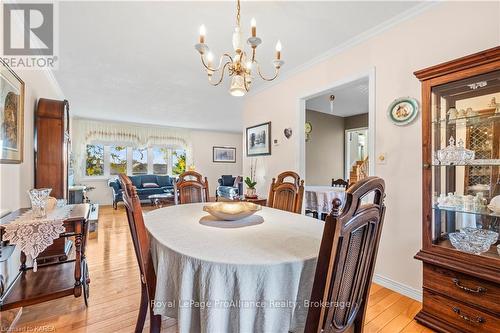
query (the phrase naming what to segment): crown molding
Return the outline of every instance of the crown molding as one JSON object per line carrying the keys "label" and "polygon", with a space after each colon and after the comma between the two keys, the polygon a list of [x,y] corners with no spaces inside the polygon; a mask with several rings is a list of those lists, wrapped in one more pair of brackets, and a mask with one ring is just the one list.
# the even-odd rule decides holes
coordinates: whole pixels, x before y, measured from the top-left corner
{"label": "crown molding", "polygon": [[65,99],[65,95],[59,83],[55,77],[53,72],[51,69],[47,69],[43,71],[47,79],[51,84],[55,90],[56,93],[60,99]]}
{"label": "crown molding", "polygon": [[318,56],[284,73],[273,81],[261,85],[248,93],[247,97],[253,96],[283,82],[299,73],[304,71],[337,55],[392,28],[424,12],[442,2],[442,0],[438,0],[434,1],[425,1],[395,16],[372,28],[361,33],[341,44],[332,48]]}

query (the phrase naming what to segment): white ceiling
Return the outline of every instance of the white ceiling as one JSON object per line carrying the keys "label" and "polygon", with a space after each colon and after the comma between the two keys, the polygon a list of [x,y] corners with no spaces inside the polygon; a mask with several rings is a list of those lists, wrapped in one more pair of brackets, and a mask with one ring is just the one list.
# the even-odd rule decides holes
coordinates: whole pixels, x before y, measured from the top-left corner
{"label": "white ceiling", "polygon": [[[212,87],[208,83],[198,55],[193,46],[197,41],[198,28],[203,22],[207,28],[207,42],[216,55],[231,50],[231,36],[235,19],[235,2],[82,2],[60,2],[59,9],[60,61],[55,76],[71,106],[74,115],[89,118],[115,120],[173,126],[230,131],[241,131],[242,121],[242,99],[229,96],[227,82],[221,87]],[[264,41],[258,49],[258,57],[266,72],[270,72],[276,40],[280,39],[283,45],[282,57],[286,61],[283,71],[288,71],[378,25],[416,6],[418,2],[251,2],[243,1],[242,6],[242,25],[248,34],[250,17],[256,17],[258,34]]]}
{"label": "white ceiling", "polygon": [[[368,85],[368,77],[359,79],[334,88],[324,92],[320,95],[306,101],[306,109],[342,117],[346,117],[364,113],[368,113],[369,92]],[[335,97],[333,104],[333,114],[331,111],[330,95],[334,95]]]}

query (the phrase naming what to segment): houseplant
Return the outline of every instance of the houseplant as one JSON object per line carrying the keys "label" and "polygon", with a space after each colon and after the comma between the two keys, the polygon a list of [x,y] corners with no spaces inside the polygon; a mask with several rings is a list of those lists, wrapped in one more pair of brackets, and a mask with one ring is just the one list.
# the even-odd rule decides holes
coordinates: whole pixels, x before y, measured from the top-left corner
{"label": "houseplant", "polygon": [[257,183],[255,180],[256,162],[256,160],[252,160],[254,161],[251,161],[250,170],[250,176],[247,176],[244,181],[247,186],[247,190],[245,196],[245,197],[250,198],[257,198],[256,190],[255,187]]}

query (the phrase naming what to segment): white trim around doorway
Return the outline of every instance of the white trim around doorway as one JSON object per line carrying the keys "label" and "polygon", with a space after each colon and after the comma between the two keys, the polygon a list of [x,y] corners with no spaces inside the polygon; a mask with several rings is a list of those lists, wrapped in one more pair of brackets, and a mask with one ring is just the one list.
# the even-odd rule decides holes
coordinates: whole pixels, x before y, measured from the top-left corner
{"label": "white trim around doorway", "polygon": [[369,89],[368,96],[368,116],[369,118],[368,123],[369,151],[368,155],[369,163],[369,175],[375,175],[375,91],[375,67],[373,67],[368,70],[358,74],[339,80],[333,82],[323,87],[316,89],[312,92],[303,94],[298,100],[297,104],[298,108],[297,110],[299,139],[299,173],[305,177],[306,173],[306,160],[305,137],[306,105],[306,100],[316,97],[338,87],[360,79],[368,77],[368,85]]}

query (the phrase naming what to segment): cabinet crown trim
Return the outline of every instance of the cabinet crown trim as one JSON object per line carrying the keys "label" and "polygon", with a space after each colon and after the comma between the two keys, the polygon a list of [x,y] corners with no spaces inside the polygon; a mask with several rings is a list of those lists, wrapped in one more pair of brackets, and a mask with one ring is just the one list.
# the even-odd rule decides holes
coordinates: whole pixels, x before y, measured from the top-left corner
{"label": "cabinet crown trim", "polygon": [[435,77],[444,75],[452,73],[461,70],[493,62],[500,60],[500,46],[498,46],[487,50],[470,55],[450,61],[446,62],[430,67],[420,70],[414,72],[414,74],[420,81],[424,81]]}

